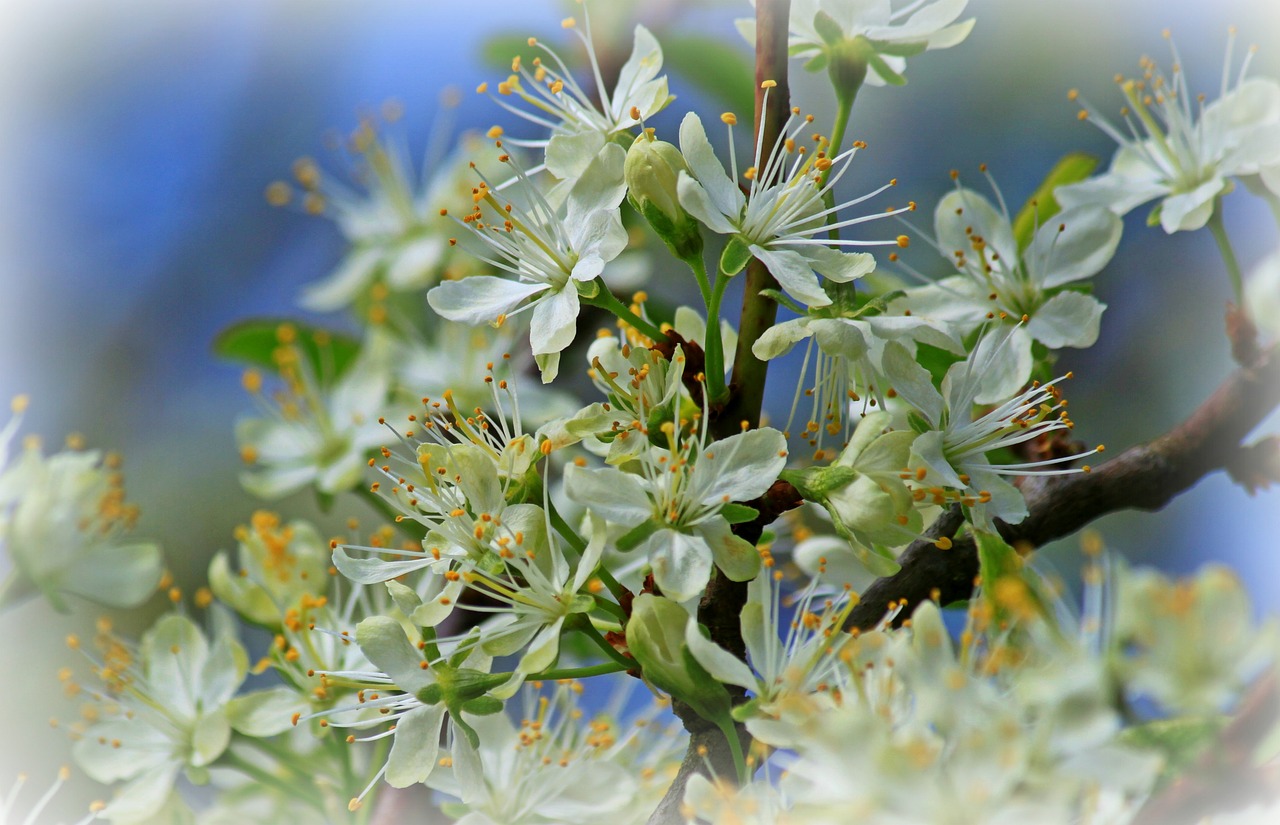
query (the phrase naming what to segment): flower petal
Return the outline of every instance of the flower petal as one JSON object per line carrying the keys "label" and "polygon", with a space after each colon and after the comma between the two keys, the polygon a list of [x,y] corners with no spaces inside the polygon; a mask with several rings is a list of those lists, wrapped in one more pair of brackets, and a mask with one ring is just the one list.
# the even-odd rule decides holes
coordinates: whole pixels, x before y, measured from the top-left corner
{"label": "flower petal", "polygon": [[705,190],[717,212],[731,218],[738,218],[747,200],[717,157],[707,137],[701,119],[691,111],[683,119],[680,129],[680,147],[693,177]]}
{"label": "flower petal", "polygon": [[1089,295],[1072,291],[1065,291],[1054,296],[1036,311],[1027,325],[1027,331],[1031,337],[1053,350],[1066,346],[1080,348],[1092,346],[1099,335],[1101,315],[1106,306]]}
{"label": "flower petal", "polygon": [[455,281],[446,281],[435,287],[427,295],[428,303],[435,312],[447,319],[477,325],[495,322],[498,316],[508,314],[526,299],[550,288],[547,284],[530,284],[492,276],[478,275]]}
{"label": "flower petal", "polygon": [[385,780],[393,788],[406,788],[422,782],[428,778],[437,763],[441,729],[446,711],[442,702],[435,705],[418,707],[401,716],[396,723],[393,743],[387,761]]}
{"label": "flower petal", "polygon": [[[1050,288],[1094,276],[1112,259],[1122,234],[1123,224],[1115,214],[1100,207],[1082,207],[1064,211],[1040,228],[1023,256],[1033,280],[1043,288]],[[1059,232],[1059,226],[1066,227]]]}
{"label": "flower petal", "polygon": [[762,261],[784,290],[793,297],[811,307],[827,306],[831,304],[831,299],[822,288],[807,259],[798,252],[791,250],[771,250],[753,243],[749,248],[753,255]]}

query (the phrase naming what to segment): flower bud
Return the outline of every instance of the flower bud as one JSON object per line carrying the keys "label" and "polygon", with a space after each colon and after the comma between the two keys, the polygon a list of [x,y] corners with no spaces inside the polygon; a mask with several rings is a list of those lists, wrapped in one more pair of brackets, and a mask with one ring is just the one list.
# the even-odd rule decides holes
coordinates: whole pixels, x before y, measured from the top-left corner
{"label": "flower bud", "polygon": [[708,673],[689,652],[684,636],[690,615],[677,603],[652,594],[641,594],[635,599],[631,616],[626,627],[626,639],[629,650],[642,667],[642,674],[646,681],[686,703],[703,718],[714,721],[726,719],[731,711],[731,698],[722,684]]}
{"label": "flower bud", "polygon": [[635,209],[642,214],[675,255],[683,260],[702,254],[702,241],[697,222],[680,206],[677,189],[680,172],[689,170],[677,146],[643,134],[632,143],[625,160],[624,173],[628,189],[628,196]]}

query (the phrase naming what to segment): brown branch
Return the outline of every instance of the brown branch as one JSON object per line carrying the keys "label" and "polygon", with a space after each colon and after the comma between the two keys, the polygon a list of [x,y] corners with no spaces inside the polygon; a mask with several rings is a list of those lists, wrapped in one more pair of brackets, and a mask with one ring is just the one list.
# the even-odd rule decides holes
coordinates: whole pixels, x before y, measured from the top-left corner
{"label": "brown branch", "polygon": [[1270,803],[1280,795],[1280,788],[1274,766],[1258,766],[1254,764],[1255,751],[1280,719],[1280,689],[1274,674],[1268,674],[1259,680],[1245,697],[1238,712],[1217,739],[1183,775],[1149,799],[1133,820],[1132,825],[1190,825],[1201,821],[1204,817],[1246,808],[1255,803]]}
{"label": "brown branch", "polygon": [[[1134,447],[1085,474],[1027,478],[1022,486],[1030,514],[1017,525],[997,524],[1001,534],[1009,543],[1034,547],[1071,534],[1104,514],[1129,509],[1156,511],[1207,474],[1224,468],[1239,451],[1241,442],[1280,402],[1280,346],[1261,354],[1252,367],[1236,369],[1192,415],[1168,433],[1145,444]],[[862,595],[862,600],[849,619],[850,626],[866,629],[879,623],[891,603],[904,599],[914,605],[936,593],[943,604],[969,598],[978,569],[977,551],[971,537],[956,540],[950,550],[939,550],[930,540],[913,542],[899,560],[903,568],[892,576],[877,580]],[[945,516],[930,529],[930,537],[953,534],[959,525],[952,516]]]}
{"label": "brown branch", "polygon": [[[747,267],[743,307],[738,326],[739,336],[726,410],[716,415],[711,423],[719,438],[737,432],[743,421],[750,428],[759,424],[768,365],[751,353],[753,342],[775,323],[777,304],[759,292],[776,285],[775,280],[759,260],[752,260]],[[756,28],[755,127],[758,144],[773,147],[789,115],[788,50],[790,0],[758,0],[756,8]],[[671,825],[684,822],[680,809],[688,780],[695,772],[735,778],[731,755],[722,733],[691,713],[682,713],[675,707],[691,736],[687,753],[671,786],[649,819],[649,825]],[[708,628],[712,641],[745,660],[745,651],[738,618],[746,599],[746,583],[728,581],[717,569],[698,607],[698,621]],[[757,540],[764,525],[758,521],[734,526],[736,534],[753,541]],[[771,489],[762,499],[761,518],[765,517],[775,498],[779,503],[788,497],[785,490]],[[776,84],[766,99],[761,84],[771,80]],[[717,329],[708,329],[708,335],[718,335]],[[743,693],[739,690],[734,699],[741,700]]]}

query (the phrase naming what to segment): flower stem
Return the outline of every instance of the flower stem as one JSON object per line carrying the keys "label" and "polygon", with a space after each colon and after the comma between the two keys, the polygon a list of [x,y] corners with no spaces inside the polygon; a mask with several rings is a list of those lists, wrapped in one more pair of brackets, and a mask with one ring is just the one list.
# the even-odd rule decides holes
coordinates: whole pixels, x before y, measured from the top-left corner
{"label": "flower stem", "polygon": [[639,667],[635,661],[624,656],[611,644],[591,625],[590,621],[585,619],[576,623],[576,629],[581,633],[586,636],[614,662],[628,669]]}
{"label": "flower stem", "polygon": [[1243,290],[1243,279],[1240,267],[1227,233],[1222,213],[1222,199],[1218,198],[1214,205],[1214,209],[1207,225],[1210,230],[1219,249],[1231,281],[1235,302],[1242,309],[1244,305]]}
{"label": "flower stem", "polygon": [[717,723],[717,725],[727,740],[736,771],[739,785],[745,784],[751,779],[747,768],[744,755],[736,726],[730,720]]}
{"label": "flower stem", "polygon": [[313,793],[303,793],[303,787],[290,782],[251,762],[232,751],[228,750],[223,755],[219,761],[235,769],[261,784],[271,787],[290,798],[296,799],[316,809],[322,814],[326,813],[323,807]]}
{"label": "flower stem", "polygon": [[693,272],[705,307],[709,307],[711,300],[711,288],[708,276],[705,262],[701,255],[697,255],[684,260]]}
{"label": "flower stem", "polygon": [[725,381],[724,353],[720,332],[720,309],[724,293],[730,278],[722,273],[717,273],[716,279],[707,308],[706,334],[704,343],[705,365],[709,401],[713,403],[719,402],[727,392]]}
{"label": "flower stem", "polygon": [[620,665],[613,662],[609,662],[596,665],[576,668],[567,668],[550,670],[530,675],[527,681],[553,681],[567,679],[578,679],[621,672],[635,668],[637,663],[632,662],[625,666]]}
{"label": "flower stem", "polygon": [[[856,88],[850,91],[837,89],[837,110],[828,154],[833,158],[839,155],[856,98],[858,92]],[[825,209],[832,209],[835,204],[834,188],[825,193],[823,197]],[[825,186],[831,170],[828,168],[819,178],[819,187]],[[840,233],[838,229],[831,229],[828,234],[830,239],[835,240],[839,238]],[[827,216],[828,225],[838,221],[838,214],[833,212]]]}
{"label": "flower stem", "polygon": [[665,340],[665,335],[653,324],[633,312],[616,297],[603,282],[597,279],[599,291],[595,297],[588,299],[584,299],[584,303],[604,309],[610,312],[618,318],[654,341],[660,341]]}
{"label": "flower stem", "polygon": [[[587,542],[578,535],[559,513],[552,502],[548,501],[548,511],[552,526],[570,545],[580,556],[584,553]],[[603,563],[596,567],[595,574],[608,589],[617,601],[621,602],[628,591],[609,572]]]}

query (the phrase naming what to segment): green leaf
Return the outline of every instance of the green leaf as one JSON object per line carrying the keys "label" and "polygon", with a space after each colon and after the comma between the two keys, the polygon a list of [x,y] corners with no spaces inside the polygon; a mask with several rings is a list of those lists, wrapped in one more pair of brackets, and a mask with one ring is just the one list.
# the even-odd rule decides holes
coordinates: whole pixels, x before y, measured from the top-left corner
{"label": "green leaf", "polygon": [[360,342],[352,336],[283,318],[259,318],[238,322],[219,333],[212,345],[213,352],[219,357],[262,368],[273,373],[279,373],[274,354],[281,345],[280,332],[282,326],[292,327],[295,332],[293,345],[300,349],[314,374],[324,380],[332,381],[341,376],[356,358],[360,349]]}
{"label": "green leaf", "polygon": [[1053,194],[1055,189],[1061,186],[1082,181],[1090,176],[1099,163],[1098,159],[1085,153],[1074,152],[1066,155],[1058,161],[1019,212],[1013,224],[1013,229],[1019,250],[1025,250],[1033,239],[1036,228],[1049,220],[1062,209]]}
{"label": "green leaf", "polygon": [[698,36],[679,36],[665,35],[662,42],[666,65],[685,80],[726,103],[729,110],[745,116],[754,111],[753,62],[744,51],[715,39]]}
{"label": "green leaf", "polygon": [[759,517],[759,510],[746,505],[735,503],[724,504],[719,513],[727,520],[729,524],[736,524],[750,522]]}

